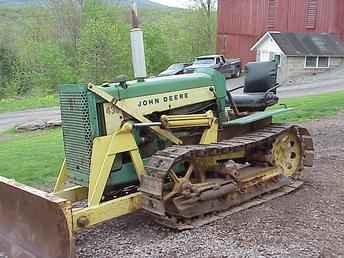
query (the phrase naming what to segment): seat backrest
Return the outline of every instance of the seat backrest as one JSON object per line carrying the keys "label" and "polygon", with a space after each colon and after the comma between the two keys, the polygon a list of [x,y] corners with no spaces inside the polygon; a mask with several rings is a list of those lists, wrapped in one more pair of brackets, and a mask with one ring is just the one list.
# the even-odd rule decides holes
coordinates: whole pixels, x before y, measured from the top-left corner
{"label": "seat backrest", "polygon": [[247,73],[245,81],[244,93],[265,93],[270,89],[276,86],[277,79],[278,65],[274,60],[270,62],[255,62],[246,64]]}

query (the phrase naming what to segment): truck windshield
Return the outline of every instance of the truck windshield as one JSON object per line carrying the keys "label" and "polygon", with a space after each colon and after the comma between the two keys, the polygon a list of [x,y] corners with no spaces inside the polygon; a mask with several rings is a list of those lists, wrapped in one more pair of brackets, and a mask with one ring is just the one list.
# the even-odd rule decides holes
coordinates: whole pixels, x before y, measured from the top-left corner
{"label": "truck windshield", "polygon": [[171,65],[171,66],[166,69],[168,70],[176,70],[183,69],[184,68],[182,64],[175,64]]}
{"label": "truck windshield", "polygon": [[214,63],[214,59],[212,58],[204,58],[200,59],[196,59],[194,63],[195,64],[212,64]]}

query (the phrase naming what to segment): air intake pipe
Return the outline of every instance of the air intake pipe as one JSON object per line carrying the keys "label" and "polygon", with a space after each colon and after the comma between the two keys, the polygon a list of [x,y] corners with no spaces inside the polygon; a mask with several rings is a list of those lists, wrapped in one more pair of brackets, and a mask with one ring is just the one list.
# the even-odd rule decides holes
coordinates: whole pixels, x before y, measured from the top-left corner
{"label": "air intake pipe", "polygon": [[138,80],[143,80],[148,77],[147,76],[144,47],[143,32],[141,28],[140,29],[140,24],[138,16],[137,7],[135,0],[132,0],[131,10],[132,20],[132,28],[130,32],[131,43],[132,53],[132,58],[134,73],[135,78]]}

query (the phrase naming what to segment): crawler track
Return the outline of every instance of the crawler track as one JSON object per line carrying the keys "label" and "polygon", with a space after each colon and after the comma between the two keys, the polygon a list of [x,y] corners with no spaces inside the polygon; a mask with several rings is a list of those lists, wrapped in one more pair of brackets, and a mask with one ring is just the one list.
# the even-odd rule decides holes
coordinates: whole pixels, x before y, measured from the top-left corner
{"label": "crawler track", "polygon": [[[301,186],[302,171],[307,167],[312,167],[313,163],[314,152],[313,141],[307,129],[295,125],[281,124],[272,124],[271,126],[237,137],[214,144],[204,145],[189,145],[173,146],[156,153],[150,160],[146,167],[147,174],[143,179],[141,190],[143,193],[143,205],[144,209],[156,217],[158,222],[167,226],[181,230],[198,227],[267,201],[289,193]],[[166,192],[166,178],[176,165],[195,160],[221,156],[242,151],[249,152],[253,150],[271,149],[274,143],[279,137],[292,133],[297,136],[300,146],[300,162],[294,174],[290,177],[280,174],[263,181],[256,185],[248,187],[234,179],[225,181],[221,186],[229,188],[233,185],[233,192],[240,192],[240,196],[234,201],[228,201],[228,195],[231,200],[235,199],[228,192],[213,198],[215,200],[210,200],[195,202],[196,209],[201,210],[204,204],[204,213],[193,216],[171,212],[168,207],[168,202],[165,198]],[[217,193],[214,189],[201,192],[210,195]],[[177,202],[182,198],[178,193],[172,202]],[[213,206],[215,206],[211,209],[206,207]],[[227,196],[225,201],[223,196]],[[196,199],[194,197],[189,200]]]}

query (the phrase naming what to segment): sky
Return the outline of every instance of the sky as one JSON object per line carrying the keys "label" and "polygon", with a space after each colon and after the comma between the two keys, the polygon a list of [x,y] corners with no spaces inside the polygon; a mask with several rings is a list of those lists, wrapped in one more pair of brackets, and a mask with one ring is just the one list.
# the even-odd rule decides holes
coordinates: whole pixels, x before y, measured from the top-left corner
{"label": "sky", "polygon": [[151,1],[159,3],[170,6],[177,7],[187,7],[190,2],[190,0],[151,0]]}

